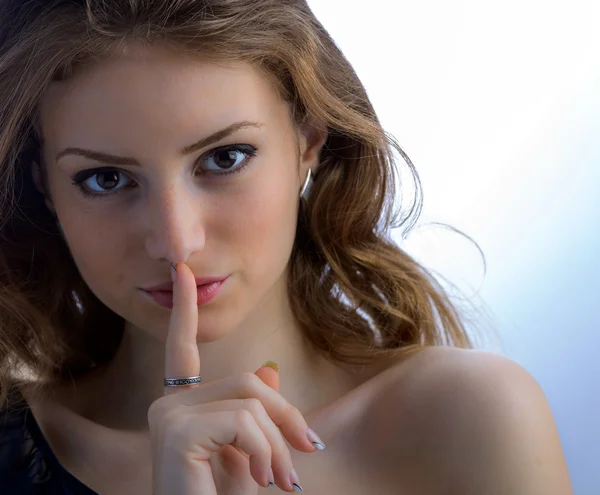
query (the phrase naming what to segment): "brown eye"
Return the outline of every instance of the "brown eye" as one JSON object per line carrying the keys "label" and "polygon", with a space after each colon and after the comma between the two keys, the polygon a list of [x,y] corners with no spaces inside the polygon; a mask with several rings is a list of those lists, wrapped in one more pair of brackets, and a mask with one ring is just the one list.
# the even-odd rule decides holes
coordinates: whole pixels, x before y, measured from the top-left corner
{"label": "brown eye", "polygon": [[119,191],[126,186],[130,186],[133,182],[131,178],[118,170],[110,168],[95,168],[97,169],[85,170],[78,173],[72,178],[72,183],[85,194],[89,196],[96,196],[105,195]]}
{"label": "brown eye", "polygon": [[[257,149],[249,145],[243,145],[239,144],[214,150],[210,152],[202,158],[203,165],[202,172],[218,175],[226,175],[241,172],[250,159],[256,155]],[[206,164],[213,162],[216,167],[207,167]]]}
{"label": "brown eye", "polygon": [[236,158],[239,158],[235,155],[240,153],[239,151],[230,149],[222,150],[218,151],[213,155],[215,158],[215,162],[219,167],[224,169],[228,169],[235,165]]}
{"label": "brown eye", "polygon": [[112,189],[118,184],[119,180],[119,173],[114,171],[109,172],[105,172],[95,175],[96,179],[96,183],[103,189]]}

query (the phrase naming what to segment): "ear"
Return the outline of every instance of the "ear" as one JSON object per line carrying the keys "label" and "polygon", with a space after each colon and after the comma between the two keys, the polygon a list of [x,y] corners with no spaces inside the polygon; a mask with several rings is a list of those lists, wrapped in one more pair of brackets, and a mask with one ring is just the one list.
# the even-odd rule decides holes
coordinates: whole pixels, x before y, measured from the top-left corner
{"label": "ear", "polygon": [[47,183],[44,179],[42,171],[40,166],[37,162],[33,162],[31,170],[33,182],[36,188],[45,198],[45,203],[47,207],[53,215],[56,215],[54,206],[50,197],[49,193],[46,188]]}
{"label": "ear", "polygon": [[301,125],[299,135],[300,167],[302,170],[302,177],[310,167],[315,172],[319,165],[320,152],[328,136],[327,126],[321,122],[309,122]]}

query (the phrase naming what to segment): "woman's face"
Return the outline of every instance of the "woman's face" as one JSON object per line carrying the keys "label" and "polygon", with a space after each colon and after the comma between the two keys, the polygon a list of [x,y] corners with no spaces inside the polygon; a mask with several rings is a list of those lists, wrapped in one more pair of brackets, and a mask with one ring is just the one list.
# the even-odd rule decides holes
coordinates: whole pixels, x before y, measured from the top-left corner
{"label": "woman's face", "polygon": [[[234,327],[275,290],[284,290],[285,270],[294,241],[300,189],[308,168],[315,168],[325,135],[302,130],[297,133],[291,122],[289,109],[266,78],[246,63],[226,66],[180,57],[155,50],[106,61],[87,68],[66,82],[54,83],[41,102],[41,119],[49,192],[46,204],[56,212],[69,248],[84,280],[102,302],[134,325],[164,339],[170,311],[153,300],[143,289],[170,280],[170,262],[186,262],[197,277],[229,276],[216,298],[199,308],[198,342],[214,341]],[[215,141],[198,146],[194,144],[233,126],[234,132],[218,134]]]}

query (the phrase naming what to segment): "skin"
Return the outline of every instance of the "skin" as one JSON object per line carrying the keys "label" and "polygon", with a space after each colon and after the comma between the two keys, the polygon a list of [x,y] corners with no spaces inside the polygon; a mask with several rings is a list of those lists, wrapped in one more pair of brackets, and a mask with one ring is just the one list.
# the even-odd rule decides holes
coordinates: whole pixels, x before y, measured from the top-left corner
{"label": "skin", "polygon": [[[334,389],[347,380],[345,375],[304,348],[285,296],[285,270],[294,240],[299,194],[308,168],[317,169],[319,151],[327,134],[296,130],[292,126],[287,105],[280,101],[270,84],[249,67],[208,65],[155,51],[141,52],[99,65],[66,83],[55,84],[42,101],[41,118],[50,191],[49,208],[55,211],[73,256],[86,283],[105,304],[127,320],[124,345],[96,387],[106,383],[112,394],[120,392],[122,418],[104,417],[101,404],[93,405],[99,420],[133,429],[145,428],[147,407],[162,394],[164,351],[170,312],[147,298],[139,289],[170,280],[170,262],[186,262],[196,276],[231,275],[217,300],[200,308],[197,336],[206,382],[254,369],[267,359],[282,363],[281,381],[294,383],[294,389],[282,389],[304,412],[320,407],[331,395],[331,390],[314,390],[313,379],[331,373]],[[69,146],[135,157],[141,166],[121,166],[120,191],[105,199],[85,198],[71,183],[71,175],[103,165],[81,156],[67,155],[56,162],[55,155]],[[228,161],[208,156],[211,149],[240,143],[256,147],[258,153],[241,173],[222,178],[215,175]],[[248,128],[184,158],[179,153],[180,149],[240,120],[264,123],[260,129]],[[87,180],[91,187],[99,190],[98,175]],[[246,157],[239,152],[233,155],[237,167]],[[113,389],[115,381],[126,375],[132,378]],[[139,185],[126,190],[132,176]]]}
{"label": "skin", "polygon": [[[54,401],[30,404],[56,455],[67,469],[100,493],[150,493],[148,408],[165,394],[162,377],[194,374],[200,369],[205,383],[255,371],[268,359],[280,364],[280,373],[262,367],[256,374],[298,410],[327,446],[326,453],[292,450],[292,460],[307,493],[405,493],[571,494],[567,471],[553,419],[544,396],[531,376],[512,361],[489,353],[442,348],[425,351],[384,371],[352,370],[330,364],[307,347],[292,316],[286,294],[285,270],[293,246],[300,190],[309,167],[315,170],[326,135],[323,125],[295,129],[288,108],[265,78],[246,64],[215,64],[160,51],[133,49],[127,55],[92,65],[66,82],[54,84],[43,98],[40,114],[49,189],[44,189],[39,170],[34,169],[34,181],[60,222],[66,242],[85,281],[100,300],[126,320],[125,336],[114,361],[77,382],[74,387],[57,390]],[[185,264],[195,276],[230,275],[216,300],[197,308],[195,318],[183,318],[179,340],[172,331],[175,312],[157,305],[139,289],[171,280],[170,262]],[[139,165],[111,165],[121,171],[117,191],[102,198],[87,198],[72,184],[71,177],[81,171],[109,165],[78,155],[55,156],[69,146],[135,158]],[[215,148],[237,144],[251,145],[258,151],[239,174],[225,176],[210,175],[228,161],[209,156]],[[239,120],[258,123],[184,157],[179,150]],[[97,191],[103,190],[92,175],[85,183]],[[223,462],[223,479],[237,471]],[[237,166],[246,158],[240,151],[233,155]],[[459,469],[449,469],[449,459],[458,459]],[[520,419],[506,422],[508,411]]]}

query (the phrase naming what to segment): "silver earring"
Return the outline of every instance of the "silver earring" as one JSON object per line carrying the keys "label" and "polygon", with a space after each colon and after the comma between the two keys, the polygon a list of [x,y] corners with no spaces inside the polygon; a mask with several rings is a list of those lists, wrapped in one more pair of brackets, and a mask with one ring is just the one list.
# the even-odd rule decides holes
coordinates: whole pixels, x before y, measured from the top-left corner
{"label": "silver earring", "polygon": [[309,167],[305,181],[301,190],[300,195],[303,199],[307,200],[312,184],[312,172],[310,168]]}

